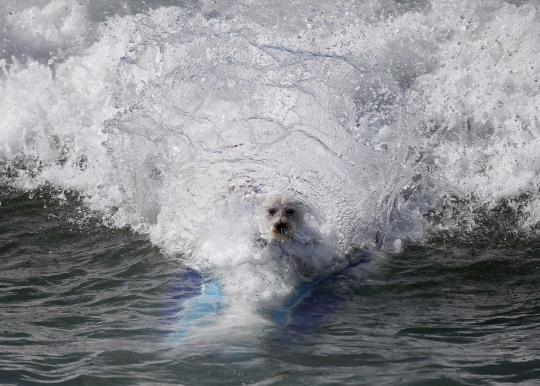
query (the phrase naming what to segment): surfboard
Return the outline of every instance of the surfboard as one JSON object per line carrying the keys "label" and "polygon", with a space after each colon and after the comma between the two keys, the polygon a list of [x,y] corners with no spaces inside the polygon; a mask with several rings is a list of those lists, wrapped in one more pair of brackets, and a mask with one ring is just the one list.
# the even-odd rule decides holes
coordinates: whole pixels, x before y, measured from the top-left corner
{"label": "surfboard", "polygon": [[[324,318],[329,316],[344,299],[341,295],[326,291],[324,283],[338,279],[349,270],[361,264],[367,264],[370,260],[367,255],[342,269],[325,276],[317,277],[312,280],[301,283],[293,295],[281,304],[270,309],[270,318],[276,326],[289,326],[302,329],[306,332],[319,324]],[[227,306],[226,299],[221,291],[219,279],[205,280],[199,273],[191,272],[184,275],[177,285],[172,288],[171,298],[183,302],[175,316],[175,327],[168,341],[172,344],[176,344],[189,337],[197,326],[204,324],[205,320],[217,315],[220,310]],[[198,294],[186,300],[186,294],[195,293],[193,286],[198,286]],[[174,291],[181,291],[182,297],[174,293]],[[186,290],[186,286],[192,286]]]}
{"label": "surfboard", "polygon": [[225,306],[223,295],[219,287],[219,280],[201,283],[201,294],[185,302],[181,310],[177,315],[178,322],[175,325],[174,332],[168,341],[171,343],[176,343],[189,336],[190,331],[198,322],[211,315],[214,315]]}

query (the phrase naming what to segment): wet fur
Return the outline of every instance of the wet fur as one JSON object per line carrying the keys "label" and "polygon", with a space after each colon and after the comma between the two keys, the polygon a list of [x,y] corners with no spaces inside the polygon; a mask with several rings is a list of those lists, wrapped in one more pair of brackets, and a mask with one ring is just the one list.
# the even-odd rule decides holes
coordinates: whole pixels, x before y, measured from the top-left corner
{"label": "wet fur", "polygon": [[287,255],[293,258],[297,265],[301,275],[308,278],[313,277],[314,269],[310,256],[305,255],[305,249],[302,244],[298,235],[304,225],[304,217],[306,207],[304,203],[289,195],[283,194],[271,194],[258,200],[258,212],[260,220],[261,234],[262,239],[266,241],[265,245],[270,249],[278,248],[280,255]]}

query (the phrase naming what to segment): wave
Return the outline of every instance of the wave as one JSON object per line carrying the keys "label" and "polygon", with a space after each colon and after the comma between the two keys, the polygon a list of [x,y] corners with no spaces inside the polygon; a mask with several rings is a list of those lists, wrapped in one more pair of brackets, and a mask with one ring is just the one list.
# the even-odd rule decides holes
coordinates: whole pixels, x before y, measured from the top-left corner
{"label": "wave", "polygon": [[405,240],[421,243],[440,231],[471,228],[479,208],[493,209],[505,202],[520,213],[513,227],[534,230],[540,217],[538,188],[539,104],[539,8],[536,2],[422,2],[297,3],[278,7],[271,2],[255,6],[241,2],[187,2],[176,8],[164,1],[146,2],[140,9],[132,1],[121,6],[98,2],[53,1],[4,3],[9,12],[1,18],[3,40],[0,85],[0,158],[3,182],[29,191],[45,184],[82,193],[84,204],[112,227],[126,226],[149,235],[151,240],[170,256],[181,256],[194,267],[238,265],[250,260],[258,252],[246,247],[257,227],[252,196],[276,191],[293,193],[309,204],[317,215],[310,219],[342,258],[355,249],[379,244],[383,249],[398,250]]}

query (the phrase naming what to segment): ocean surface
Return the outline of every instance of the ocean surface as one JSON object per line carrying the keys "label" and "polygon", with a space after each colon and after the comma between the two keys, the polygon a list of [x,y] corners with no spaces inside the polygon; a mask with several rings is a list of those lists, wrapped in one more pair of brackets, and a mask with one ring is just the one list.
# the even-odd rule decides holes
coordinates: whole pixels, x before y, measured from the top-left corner
{"label": "ocean surface", "polygon": [[[540,120],[540,4],[535,0],[435,0],[277,1],[136,1],[0,0],[0,385],[64,384],[69,385],[515,385],[540,385]],[[260,229],[256,200],[273,191],[293,195],[307,205],[306,224],[318,232],[320,249],[314,253],[315,278],[307,281],[284,259],[268,257],[256,242]]]}

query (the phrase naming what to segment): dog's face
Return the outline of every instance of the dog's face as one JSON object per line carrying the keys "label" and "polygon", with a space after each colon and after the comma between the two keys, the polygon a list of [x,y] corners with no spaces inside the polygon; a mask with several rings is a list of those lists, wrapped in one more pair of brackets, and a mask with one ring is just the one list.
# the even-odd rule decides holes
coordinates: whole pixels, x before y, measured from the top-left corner
{"label": "dog's face", "polygon": [[272,239],[283,241],[289,241],[303,224],[304,210],[304,204],[290,196],[282,194],[271,194],[259,203],[259,211],[263,226]]}

